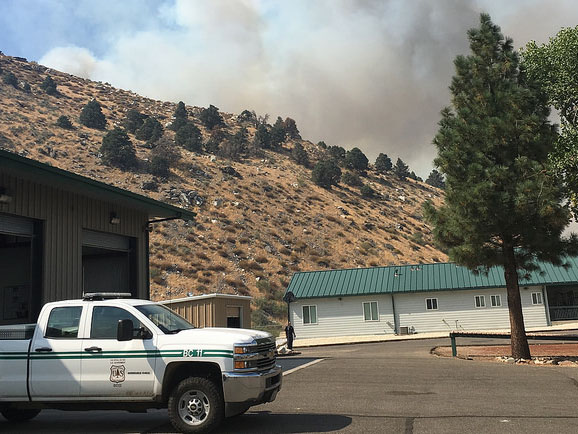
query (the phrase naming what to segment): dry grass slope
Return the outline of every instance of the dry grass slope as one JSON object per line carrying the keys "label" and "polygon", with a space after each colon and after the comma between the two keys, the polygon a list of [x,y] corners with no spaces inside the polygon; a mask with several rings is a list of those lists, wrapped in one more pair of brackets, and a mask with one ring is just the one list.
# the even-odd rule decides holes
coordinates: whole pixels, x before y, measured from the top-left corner
{"label": "dry grass slope", "polygon": [[[439,203],[444,196],[440,190],[414,180],[400,181],[391,175],[380,175],[371,170],[363,180],[378,193],[377,198],[363,199],[358,189],[342,185],[326,191],[312,183],[310,169],[295,164],[289,154],[296,140],[286,141],[279,152],[264,151],[260,157],[233,161],[180,149],[182,158],[168,178],[157,178],[143,170],[125,171],[103,165],[99,149],[105,132],[81,126],[78,117],[83,107],[92,97],[98,100],[107,119],[107,130],[121,126],[130,108],[154,116],[165,126],[170,123],[176,104],[144,98],[132,92],[73,76],[0,54],[0,68],[15,74],[22,84],[26,82],[32,87],[29,93],[0,82],[0,147],[55,166],[168,203],[192,209],[199,215],[193,223],[172,222],[156,225],[151,235],[151,298],[156,299],[214,292],[247,294],[255,297],[254,322],[264,326],[272,320],[281,320],[284,313],[282,295],[293,273],[298,271],[446,261],[447,257],[432,245],[431,229],[423,220],[421,206],[426,199]],[[61,96],[49,96],[39,87],[48,74],[57,84]],[[223,113],[226,131],[233,134],[243,126],[235,115]],[[139,161],[146,162],[150,155],[150,148],[131,135]],[[201,108],[187,106],[189,117],[202,130],[204,141],[211,135],[198,119]],[[309,142],[300,140],[312,162],[322,158],[323,150]],[[76,129],[67,130],[55,125],[61,115],[68,116]],[[221,169],[232,166],[241,177],[231,176]],[[205,200],[201,206],[195,205],[195,192]],[[143,190],[151,182],[158,184],[156,191]],[[175,134],[166,128],[165,135],[172,138]],[[250,137],[256,129],[248,127]]]}

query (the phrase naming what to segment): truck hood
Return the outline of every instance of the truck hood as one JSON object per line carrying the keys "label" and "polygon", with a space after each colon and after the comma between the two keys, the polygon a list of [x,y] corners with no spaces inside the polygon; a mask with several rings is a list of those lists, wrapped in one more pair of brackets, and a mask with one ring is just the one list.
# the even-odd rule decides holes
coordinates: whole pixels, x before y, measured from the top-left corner
{"label": "truck hood", "polygon": [[174,335],[163,335],[162,340],[167,343],[172,342],[203,344],[223,344],[227,345],[240,344],[250,344],[257,340],[271,337],[270,333],[247,329],[219,328],[199,328],[197,329],[184,330]]}

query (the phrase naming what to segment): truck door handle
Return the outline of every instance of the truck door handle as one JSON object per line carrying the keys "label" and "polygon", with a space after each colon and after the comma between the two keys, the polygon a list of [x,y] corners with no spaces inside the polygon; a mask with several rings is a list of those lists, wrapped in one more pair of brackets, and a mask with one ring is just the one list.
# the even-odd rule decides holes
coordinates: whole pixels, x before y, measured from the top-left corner
{"label": "truck door handle", "polygon": [[95,352],[102,352],[102,348],[94,346],[92,347],[85,348],[85,351],[94,353]]}
{"label": "truck door handle", "polygon": [[52,349],[49,347],[39,347],[41,348],[36,348],[35,351],[38,352],[52,352]]}

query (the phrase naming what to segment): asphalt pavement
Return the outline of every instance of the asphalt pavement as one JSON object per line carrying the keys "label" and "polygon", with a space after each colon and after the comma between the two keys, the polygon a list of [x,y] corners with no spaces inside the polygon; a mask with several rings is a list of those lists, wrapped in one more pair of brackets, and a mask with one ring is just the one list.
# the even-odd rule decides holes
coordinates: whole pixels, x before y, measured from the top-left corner
{"label": "asphalt pavement", "polygon": [[[275,402],[251,408],[245,415],[227,420],[217,433],[322,433],[329,432],[352,433],[516,433],[539,432],[578,433],[578,369],[569,367],[513,365],[479,361],[436,357],[429,353],[432,347],[449,344],[447,339],[439,339],[332,346],[300,349],[301,368],[285,376],[283,387]],[[76,432],[95,433],[146,432],[151,433],[172,432],[165,410],[140,414],[130,414],[122,412],[90,412],[72,413],[46,411],[28,424],[17,426],[0,420],[0,431],[9,433],[24,432],[61,433]]]}

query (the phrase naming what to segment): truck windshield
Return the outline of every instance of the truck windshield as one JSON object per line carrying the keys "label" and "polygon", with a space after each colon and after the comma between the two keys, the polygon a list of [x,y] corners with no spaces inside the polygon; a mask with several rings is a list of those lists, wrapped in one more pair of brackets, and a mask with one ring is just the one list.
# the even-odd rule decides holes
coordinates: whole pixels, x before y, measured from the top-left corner
{"label": "truck windshield", "polygon": [[147,304],[145,305],[135,306],[135,308],[145,315],[149,319],[165,334],[174,334],[184,330],[192,329],[195,327],[186,320],[171,310],[162,305],[152,304]]}

